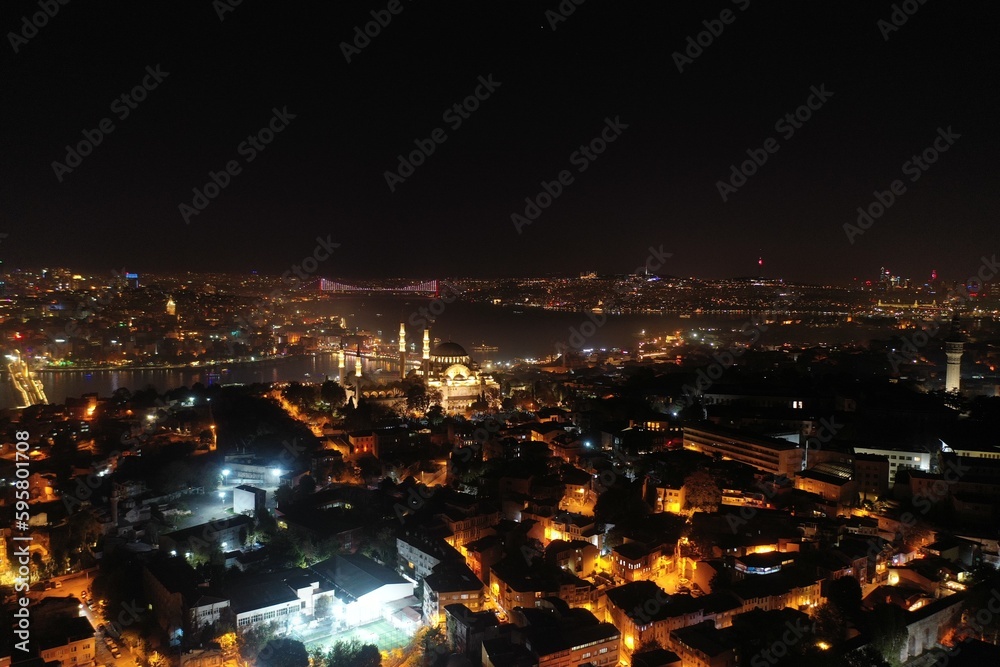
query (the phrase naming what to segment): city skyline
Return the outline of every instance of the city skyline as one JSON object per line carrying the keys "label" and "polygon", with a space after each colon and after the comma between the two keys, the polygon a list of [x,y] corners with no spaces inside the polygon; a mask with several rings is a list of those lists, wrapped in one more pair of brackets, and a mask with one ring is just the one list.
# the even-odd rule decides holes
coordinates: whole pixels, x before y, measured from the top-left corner
{"label": "city skyline", "polygon": [[[284,271],[260,271],[255,268],[227,271],[147,271],[143,267],[127,266],[102,270],[88,271],[77,265],[0,266],[0,275],[17,276],[51,276],[55,271],[68,272],[80,282],[86,280],[100,284],[117,280],[142,281],[144,287],[148,280],[177,279],[182,276],[239,278],[278,278],[299,288],[315,285],[321,281],[353,280],[359,285],[375,285],[381,282],[419,283],[436,280],[544,280],[609,279],[617,277],[646,275],[668,281],[697,281],[706,283],[736,281],[775,283],[806,287],[869,288],[882,284],[892,289],[916,289],[941,285],[966,285],[971,293],[989,289],[993,277],[984,279],[977,272],[995,271],[1000,265],[993,257],[981,256],[970,270],[951,276],[943,276],[933,267],[916,276],[902,275],[893,271],[884,263],[875,270],[839,281],[792,280],[778,275],[768,275],[760,260],[754,262],[757,272],[717,276],[699,275],[676,275],[666,271],[644,271],[641,265],[628,270],[593,271],[583,267],[575,271],[538,273],[513,276],[491,275],[422,275],[382,274],[378,276],[337,274],[322,270],[308,271],[297,264]],[[72,290],[68,285],[63,290]]]}

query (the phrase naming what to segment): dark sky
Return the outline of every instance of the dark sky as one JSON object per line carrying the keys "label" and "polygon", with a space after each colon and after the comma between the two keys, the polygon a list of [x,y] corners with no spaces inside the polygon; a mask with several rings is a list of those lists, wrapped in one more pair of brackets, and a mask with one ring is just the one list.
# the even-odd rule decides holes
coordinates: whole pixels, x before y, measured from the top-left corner
{"label": "dark sky", "polygon": [[[768,275],[812,282],[871,277],[881,265],[922,280],[935,268],[943,278],[963,278],[1000,249],[998,234],[997,28],[998,2],[929,0],[885,40],[877,22],[892,15],[892,3],[880,1],[766,2],[762,0],[669,2],[584,2],[553,31],[545,14],[561,2],[400,0],[403,10],[347,64],[340,45],[388,2],[268,2],[245,0],[221,21],[212,2],[69,2],[14,53],[9,32],[23,30],[21,17],[39,12],[37,0],[3,2],[0,60],[3,76],[0,193],[0,255],[5,267],[64,265],[89,269],[283,271],[312,253],[317,235],[342,244],[317,272],[327,276],[497,276],[630,270],[645,259],[649,245],[674,253],[663,273],[710,277],[754,274],[760,252]],[[715,184],[771,136],[781,148],[724,203]],[[575,178],[533,224],[517,233],[510,216],[566,168]],[[851,244],[843,227],[897,178],[907,189],[875,224]],[[231,159],[243,169],[202,212],[185,223],[178,208]],[[438,127],[448,138],[392,193],[383,174]],[[735,18],[680,74],[671,56],[727,8]],[[60,183],[51,165],[107,117],[115,127]],[[569,160],[572,153],[600,133],[608,116],[629,125],[582,174]],[[901,171],[903,163],[933,144],[940,126],[962,136],[914,183]],[[475,90],[478,76],[492,75],[501,85],[454,131],[441,114]],[[236,148],[268,123],[276,106],[296,116],[251,163]],[[156,64],[169,75],[123,120],[111,107],[115,98],[135,87]],[[774,124],[808,100],[813,85],[834,93],[789,139]]]}

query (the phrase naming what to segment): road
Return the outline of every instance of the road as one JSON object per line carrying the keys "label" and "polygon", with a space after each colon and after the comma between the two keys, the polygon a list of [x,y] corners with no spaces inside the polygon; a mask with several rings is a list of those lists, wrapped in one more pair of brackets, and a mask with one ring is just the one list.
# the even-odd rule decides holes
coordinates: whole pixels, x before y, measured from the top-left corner
{"label": "road", "polygon": [[104,635],[96,629],[100,624],[109,625],[100,614],[99,606],[95,603],[92,611],[83,601],[85,592],[89,596],[95,572],[72,575],[61,580],[61,587],[47,590],[38,590],[42,583],[33,584],[30,594],[31,600],[39,600],[45,598],[62,598],[73,597],[81,602],[81,614],[87,618],[95,629],[96,638],[96,660],[99,665],[109,665],[113,667],[136,667],[132,651],[116,640],[120,650],[120,658],[115,658],[105,644]]}
{"label": "road", "polygon": [[22,360],[20,352],[15,350],[16,358],[8,354],[9,363],[7,367],[14,385],[21,396],[25,406],[48,403],[40,381],[31,373],[26,362]]}

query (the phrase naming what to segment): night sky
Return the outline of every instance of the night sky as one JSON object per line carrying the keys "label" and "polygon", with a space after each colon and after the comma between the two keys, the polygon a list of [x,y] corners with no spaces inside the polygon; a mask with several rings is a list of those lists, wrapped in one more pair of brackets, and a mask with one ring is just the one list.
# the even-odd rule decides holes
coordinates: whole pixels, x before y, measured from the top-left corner
{"label": "night sky", "polygon": [[[401,11],[347,63],[341,46],[389,2],[267,2],[246,0],[219,18],[224,1],[69,2],[25,43],[21,18],[40,11],[37,1],[9,0],[0,14],[3,136],[0,169],[0,258],[6,267],[66,266],[108,273],[111,269],[282,272],[312,253],[318,235],[341,245],[317,273],[345,278],[545,275],[628,271],[644,260],[651,245],[674,253],[662,273],[706,277],[753,275],[763,253],[766,275],[810,282],[871,278],[881,265],[921,281],[935,268],[942,278],[963,278],[978,269],[981,257],[1000,253],[997,98],[999,4],[987,1],[902,3],[915,12],[885,39],[878,23],[894,14],[890,1],[764,2],[760,0],[676,2],[469,1],[399,0]],[[851,244],[843,227],[897,178],[907,187],[880,219]],[[716,183],[772,136],[780,148],[724,203]],[[564,169],[574,181],[519,235],[510,218]],[[232,159],[242,169],[205,209],[185,222],[178,208]],[[448,138],[391,193],[384,174],[439,127]],[[107,117],[115,126],[79,165],[57,178],[53,165]],[[629,126],[581,173],[570,154],[600,134],[608,117]],[[940,126],[961,136],[913,183],[902,164],[934,143]],[[442,115],[490,75],[500,84],[456,130]],[[274,107],[296,116],[250,163],[239,145],[271,121]],[[733,20],[680,73],[673,57],[727,9]],[[833,93],[790,138],[775,122],[807,101],[814,85]],[[116,101],[157,67],[168,73],[126,117]],[[575,12],[551,26],[560,5]]]}

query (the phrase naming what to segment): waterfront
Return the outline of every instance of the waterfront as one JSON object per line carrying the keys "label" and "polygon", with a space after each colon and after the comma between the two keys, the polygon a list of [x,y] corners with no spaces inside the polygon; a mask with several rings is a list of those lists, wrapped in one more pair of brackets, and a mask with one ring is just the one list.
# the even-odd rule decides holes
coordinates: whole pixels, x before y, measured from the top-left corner
{"label": "waterfront", "polygon": [[[160,391],[194,384],[308,381],[320,382],[338,375],[336,354],[319,353],[248,363],[229,363],[198,367],[39,371],[38,375],[47,396],[52,403],[94,392],[106,397],[122,386],[132,391],[152,386]],[[459,301],[448,305],[430,324],[433,338],[461,343],[476,361],[501,363],[518,358],[540,358],[554,354],[558,342],[571,343],[574,330],[588,332],[591,317],[584,313],[525,308],[498,307]],[[310,304],[309,312],[318,315],[343,317],[349,330],[360,329],[370,331],[394,349],[400,321],[407,322],[407,337],[413,355],[420,355],[421,329],[430,300],[381,297],[331,299]],[[650,334],[718,328],[730,336],[749,320],[749,316],[681,318],[675,315],[607,315],[604,325],[593,328],[593,334],[585,338],[582,348],[634,348],[640,331]],[[881,333],[868,326],[836,330],[810,328],[803,325],[773,326],[762,339],[763,343],[780,329],[784,338],[791,335],[806,341],[831,343],[866,340]],[[398,371],[395,364],[364,360],[363,372],[393,378]],[[0,393],[0,407],[13,407],[18,401],[9,379],[5,377]],[[495,352],[476,352],[473,348],[483,342],[499,349]],[[353,360],[348,361],[348,372],[353,371]],[[603,315],[592,315],[598,322]]]}

